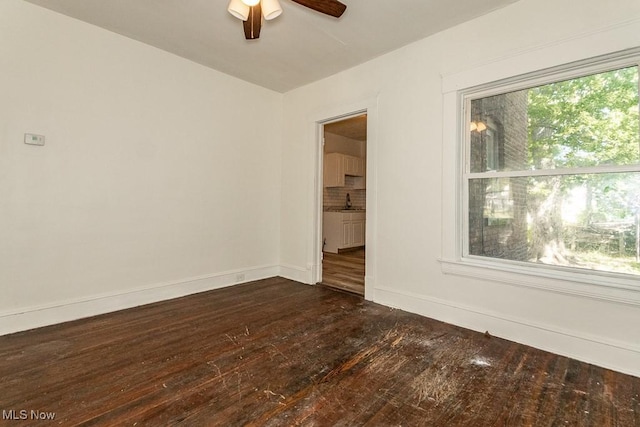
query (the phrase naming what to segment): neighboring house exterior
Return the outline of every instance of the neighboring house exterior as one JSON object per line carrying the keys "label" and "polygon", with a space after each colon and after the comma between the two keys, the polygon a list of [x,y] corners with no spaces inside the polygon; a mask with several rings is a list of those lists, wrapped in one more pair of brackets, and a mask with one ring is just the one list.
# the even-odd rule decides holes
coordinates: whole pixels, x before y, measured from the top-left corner
{"label": "neighboring house exterior", "polygon": [[[526,179],[493,178],[472,180],[469,187],[469,251],[471,255],[479,255],[524,261],[529,258],[527,240],[527,228]],[[470,161],[471,171],[476,172],[526,169],[528,141],[527,90],[523,90],[471,101],[471,119],[486,124],[486,130],[471,132],[471,146]]]}

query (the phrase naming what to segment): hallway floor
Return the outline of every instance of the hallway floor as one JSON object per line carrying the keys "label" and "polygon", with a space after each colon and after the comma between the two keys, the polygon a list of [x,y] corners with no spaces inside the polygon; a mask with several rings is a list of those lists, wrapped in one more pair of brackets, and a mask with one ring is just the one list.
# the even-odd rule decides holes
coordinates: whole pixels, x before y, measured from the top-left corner
{"label": "hallway floor", "polygon": [[365,261],[365,248],[342,252],[338,254],[324,252],[323,267],[322,284],[330,287],[339,289],[354,293],[358,295],[364,295]]}

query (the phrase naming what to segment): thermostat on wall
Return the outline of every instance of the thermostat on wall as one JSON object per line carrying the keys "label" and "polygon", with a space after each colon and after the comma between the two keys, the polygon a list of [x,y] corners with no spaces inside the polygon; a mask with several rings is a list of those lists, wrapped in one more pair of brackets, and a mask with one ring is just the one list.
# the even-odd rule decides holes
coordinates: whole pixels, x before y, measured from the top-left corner
{"label": "thermostat on wall", "polygon": [[45,144],[45,136],[43,135],[39,135],[27,133],[25,133],[25,137],[24,140],[25,144],[44,146]]}

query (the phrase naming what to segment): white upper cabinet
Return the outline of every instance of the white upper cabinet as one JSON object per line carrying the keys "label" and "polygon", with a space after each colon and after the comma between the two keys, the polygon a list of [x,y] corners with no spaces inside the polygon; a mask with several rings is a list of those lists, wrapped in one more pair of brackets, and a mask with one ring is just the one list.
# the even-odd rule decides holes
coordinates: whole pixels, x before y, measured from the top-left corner
{"label": "white upper cabinet", "polygon": [[365,159],[340,153],[329,153],[324,156],[324,170],[323,179],[325,187],[345,187],[345,176],[364,177],[365,175]]}
{"label": "white upper cabinet", "polygon": [[345,168],[344,173],[346,175],[353,176],[357,176],[359,177],[364,176],[364,160],[365,159],[346,155],[343,155],[344,159],[344,164]]}

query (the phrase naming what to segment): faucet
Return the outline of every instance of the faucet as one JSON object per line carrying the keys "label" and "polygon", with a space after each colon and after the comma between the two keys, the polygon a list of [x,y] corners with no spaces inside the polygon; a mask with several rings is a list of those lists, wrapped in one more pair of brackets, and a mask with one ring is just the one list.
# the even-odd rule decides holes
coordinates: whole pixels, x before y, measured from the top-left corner
{"label": "faucet", "polygon": [[348,192],[346,195],[346,199],[345,208],[347,209],[351,209],[352,207],[351,198],[350,200],[350,195]]}

